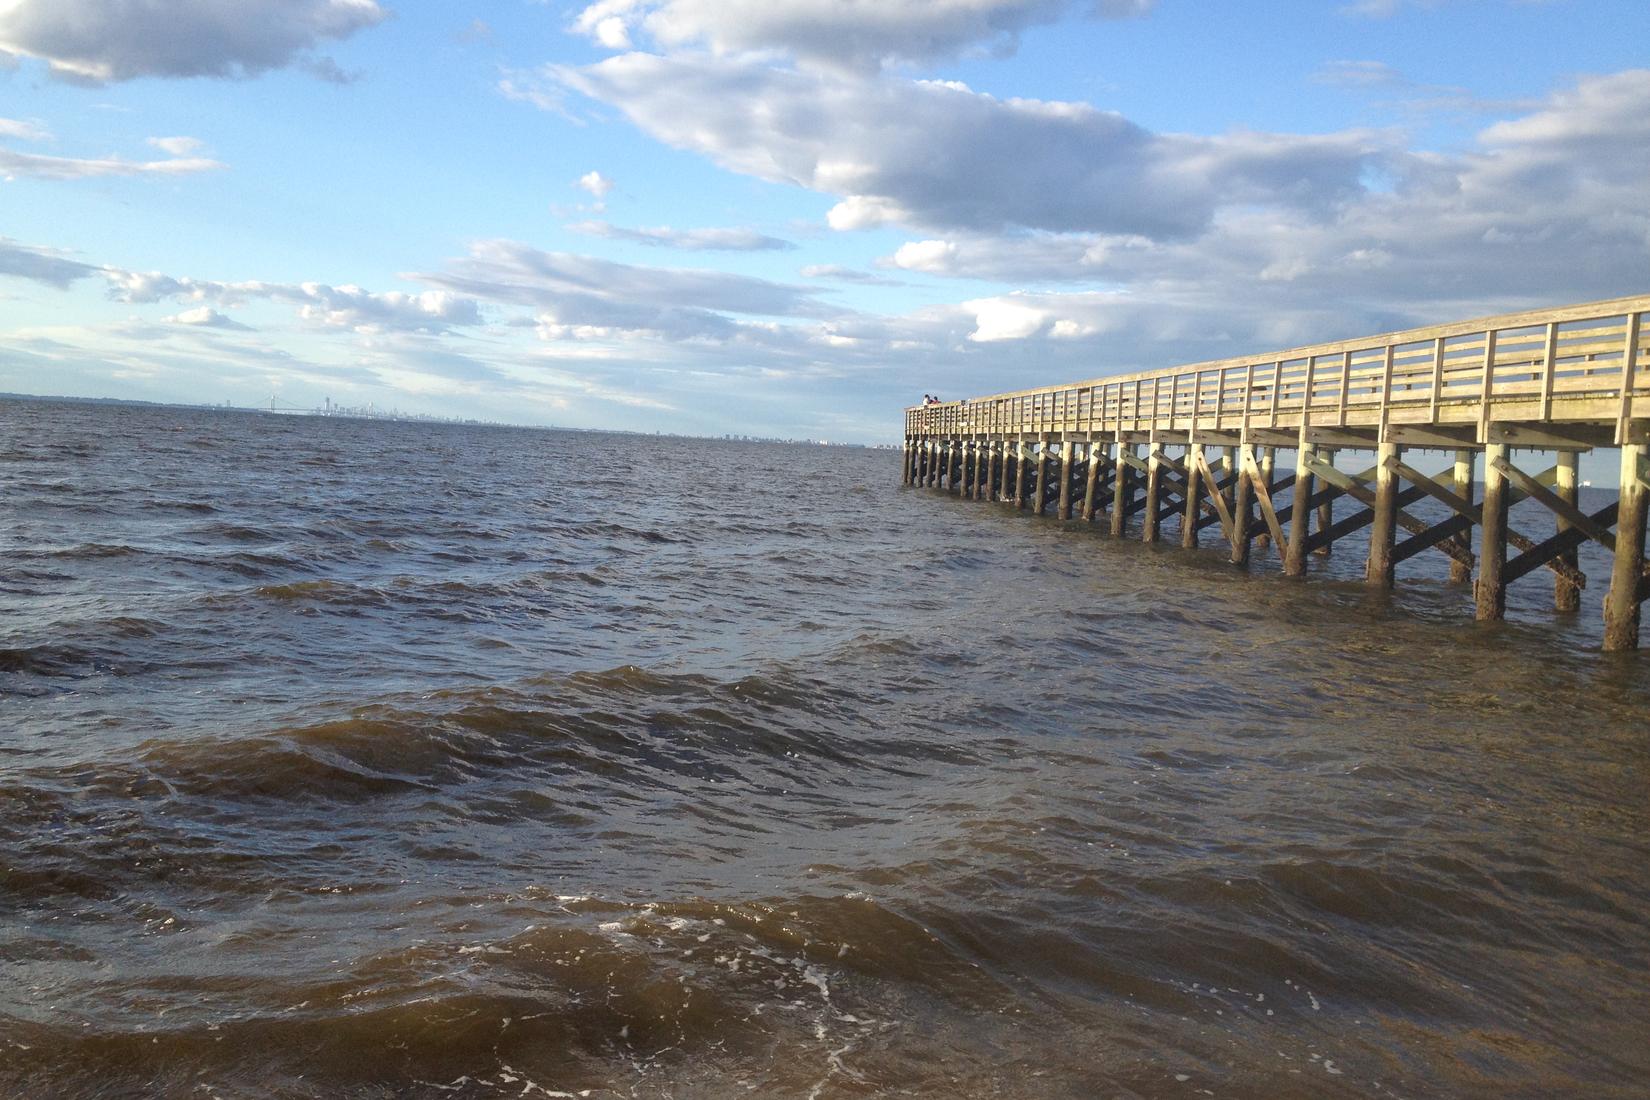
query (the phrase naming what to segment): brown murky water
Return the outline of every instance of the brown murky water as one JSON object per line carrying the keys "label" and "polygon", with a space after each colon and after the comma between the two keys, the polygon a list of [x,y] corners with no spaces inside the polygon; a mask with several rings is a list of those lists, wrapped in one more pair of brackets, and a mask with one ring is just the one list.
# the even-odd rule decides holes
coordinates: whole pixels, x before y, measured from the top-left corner
{"label": "brown murky water", "polygon": [[1351,544],[1298,584],[1263,557],[1246,576],[1221,561],[897,486],[898,455],[879,452],[40,404],[0,404],[0,1095],[22,1097],[1385,1097],[1643,1097],[1650,1089],[1650,660],[1598,653],[1599,563],[1579,616],[1553,614],[1545,579],[1515,585],[1509,624],[1482,629],[1435,562],[1412,561],[1391,600],[1366,594]]}

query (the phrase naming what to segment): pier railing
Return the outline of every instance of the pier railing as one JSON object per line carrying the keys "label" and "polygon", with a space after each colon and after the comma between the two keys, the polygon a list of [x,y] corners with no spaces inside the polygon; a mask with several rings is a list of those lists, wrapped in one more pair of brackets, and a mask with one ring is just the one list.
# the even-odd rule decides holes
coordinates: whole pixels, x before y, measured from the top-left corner
{"label": "pier railing", "polygon": [[1074,383],[1004,393],[906,410],[906,437],[1005,435],[1099,431],[1124,432],[1349,426],[1386,427],[1388,423],[1488,425],[1491,419],[1614,422],[1619,443],[1628,419],[1650,415],[1649,295],[1512,314]]}

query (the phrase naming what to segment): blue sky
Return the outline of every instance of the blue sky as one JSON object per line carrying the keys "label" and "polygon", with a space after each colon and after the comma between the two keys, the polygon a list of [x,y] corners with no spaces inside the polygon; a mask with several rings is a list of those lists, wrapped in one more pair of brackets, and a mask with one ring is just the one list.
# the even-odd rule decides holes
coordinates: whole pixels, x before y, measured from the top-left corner
{"label": "blue sky", "polygon": [[897,436],[900,407],[926,392],[973,395],[1514,309],[1644,292],[1650,280],[1650,3],[1406,0],[1252,5],[1139,0],[620,0],[459,4],[380,0],[0,0],[0,390],[160,400],[368,404],[527,423],[878,441]]}

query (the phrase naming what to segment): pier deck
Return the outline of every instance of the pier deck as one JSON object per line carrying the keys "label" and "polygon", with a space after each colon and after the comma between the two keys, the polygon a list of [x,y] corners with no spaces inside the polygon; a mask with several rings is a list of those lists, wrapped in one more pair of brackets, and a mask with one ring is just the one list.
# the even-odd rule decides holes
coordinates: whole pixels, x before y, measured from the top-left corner
{"label": "pier deck", "polygon": [[[1163,520],[1178,516],[1182,546],[1197,546],[1201,530],[1218,525],[1235,563],[1248,564],[1252,546],[1275,542],[1289,575],[1305,573],[1308,558],[1355,531],[1370,529],[1366,577],[1373,586],[1392,587],[1398,563],[1428,550],[1450,556],[1452,581],[1472,580],[1477,618],[1502,618],[1507,585],[1537,569],[1553,573],[1555,607],[1574,611],[1587,578],[1578,570],[1576,548],[1590,538],[1613,554],[1613,569],[1604,605],[1606,650],[1637,647],[1641,604],[1650,592],[1644,550],[1650,487],[1650,294],[1500,316],[906,409],[903,481],[1071,519],[1105,523],[1121,537],[1136,519],[1144,541],[1158,541]],[[1599,447],[1620,450],[1619,499],[1590,515],[1578,506],[1577,455]],[[1553,514],[1553,534],[1537,540],[1508,528],[1508,508],[1528,497]],[[1404,461],[1405,450],[1452,451],[1451,467],[1431,476]],[[1376,462],[1360,474],[1332,465],[1337,450],[1373,450]],[[1448,507],[1449,519],[1427,523],[1404,510],[1425,496]],[[1535,473],[1514,464],[1532,451],[1556,454],[1553,466]],[[1278,476],[1278,448],[1294,450],[1294,474]],[[1349,515],[1334,516],[1342,499],[1360,506]]]}

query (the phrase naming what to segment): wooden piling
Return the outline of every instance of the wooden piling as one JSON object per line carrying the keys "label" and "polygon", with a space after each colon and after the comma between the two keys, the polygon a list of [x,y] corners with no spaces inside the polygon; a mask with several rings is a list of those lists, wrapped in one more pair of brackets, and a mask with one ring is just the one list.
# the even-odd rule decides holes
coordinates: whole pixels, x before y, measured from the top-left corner
{"label": "wooden piling", "polygon": [[1230,560],[1235,564],[1247,566],[1250,558],[1251,542],[1249,533],[1251,520],[1253,494],[1249,472],[1254,463],[1254,449],[1251,444],[1245,443],[1238,448],[1238,454],[1235,464],[1236,476],[1233,486],[1233,500]]}
{"label": "wooden piling", "polygon": [[[1455,495],[1469,503],[1473,500],[1474,491],[1476,454],[1473,450],[1459,449],[1454,452],[1453,487]],[[1467,584],[1471,578],[1471,566],[1465,561],[1452,559],[1449,566],[1449,581],[1453,584]],[[1471,545],[1471,528],[1452,537],[1460,548],[1470,553]]]}
{"label": "wooden piling", "polygon": [[[1321,532],[1328,532],[1334,525],[1334,512],[1333,499],[1331,498],[1320,504],[1317,509],[1317,529]],[[1333,468],[1338,451],[1333,448],[1326,448],[1319,452],[1321,462]],[[1320,556],[1330,556],[1332,551],[1332,540],[1327,540],[1312,552]]]}
{"label": "wooden piling", "polygon": [[1072,516],[1072,482],[1074,459],[1074,442],[1068,439],[1062,442],[1060,458],[1061,468],[1060,487],[1058,505],[1058,515],[1061,520],[1070,520]]}
{"label": "wooden piling", "polygon": [[1187,489],[1184,504],[1180,534],[1180,545],[1188,550],[1198,545],[1198,528],[1200,516],[1200,499],[1202,495],[1201,470],[1203,459],[1203,446],[1195,441],[1187,444],[1185,459]]}
{"label": "wooden piling", "polygon": [[[1259,469],[1261,476],[1261,487],[1269,497],[1275,478],[1275,466],[1276,446],[1266,446],[1260,449],[1259,460]],[[1271,538],[1269,532],[1264,528],[1254,537],[1254,544],[1258,549],[1265,550],[1270,546]]]}
{"label": "wooden piling", "polygon": [[1153,543],[1159,541],[1160,521],[1158,516],[1161,479],[1161,444],[1154,439],[1147,446],[1145,489],[1145,507],[1142,523],[1142,542]]}
{"label": "wooden piling", "polygon": [[1025,511],[1026,501],[1026,480],[1030,480],[1031,471],[1026,468],[1031,466],[1031,445],[1022,439],[1018,443],[1018,452],[1015,456],[1015,511]]}
{"label": "wooden piling", "polygon": [[1315,446],[1303,440],[1297,446],[1296,480],[1294,484],[1287,543],[1284,559],[1284,574],[1291,576],[1300,576],[1306,572],[1306,543],[1310,533],[1311,508],[1310,503],[1315,479],[1308,466],[1315,456]]}
{"label": "wooden piling", "polygon": [[1400,477],[1389,460],[1400,459],[1400,447],[1389,439],[1378,444],[1377,451],[1374,510],[1366,568],[1366,582],[1374,588],[1392,589],[1395,579],[1394,553],[1396,542]]}
{"label": "wooden piling", "polygon": [[[1573,506],[1579,503],[1578,474],[1578,453],[1574,451],[1559,451],[1556,455],[1556,477],[1554,492],[1558,498]],[[1554,610],[1570,612],[1580,610],[1580,589],[1569,577],[1554,573]],[[1577,548],[1572,547],[1558,554],[1559,559],[1574,569],[1580,564]],[[1561,535],[1574,526],[1562,515],[1555,515],[1556,532]]]}
{"label": "wooden piling", "polygon": [[1081,520],[1085,523],[1093,522],[1101,466],[1100,455],[1102,445],[1091,440],[1087,445],[1087,463],[1084,496],[1080,514]]}
{"label": "wooden piling", "polygon": [[1133,445],[1119,438],[1115,466],[1114,493],[1111,503],[1111,522],[1110,533],[1115,537],[1121,537],[1125,531],[1128,501],[1130,496],[1130,468],[1125,459],[1125,454],[1132,453]]}
{"label": "wooden piling", "polygon": [[1637,648],[1640,632],[1640,605],[1646,594],[1645,555],[1647,516],[1650,512],[1650,448],[1643,443],[1625,442],[1621,447],[1619,498],[1611,584],[1604,603],[1604,648],[1607,652]]}
{"label": "wooden piling", "polygon": [[1505,614],[1506,588],[1503,575],[1506,563],[1508,506],[1506,477],[1497,466],[1497,459],[1505,461],[1508,449],[1505,444],[1490,443],[1485,446],[1484,497],[1482,507],[1481,548],[1479,559],[1479,573],[1475,588],[1476,618],[1481,621],[1502,620]]}

